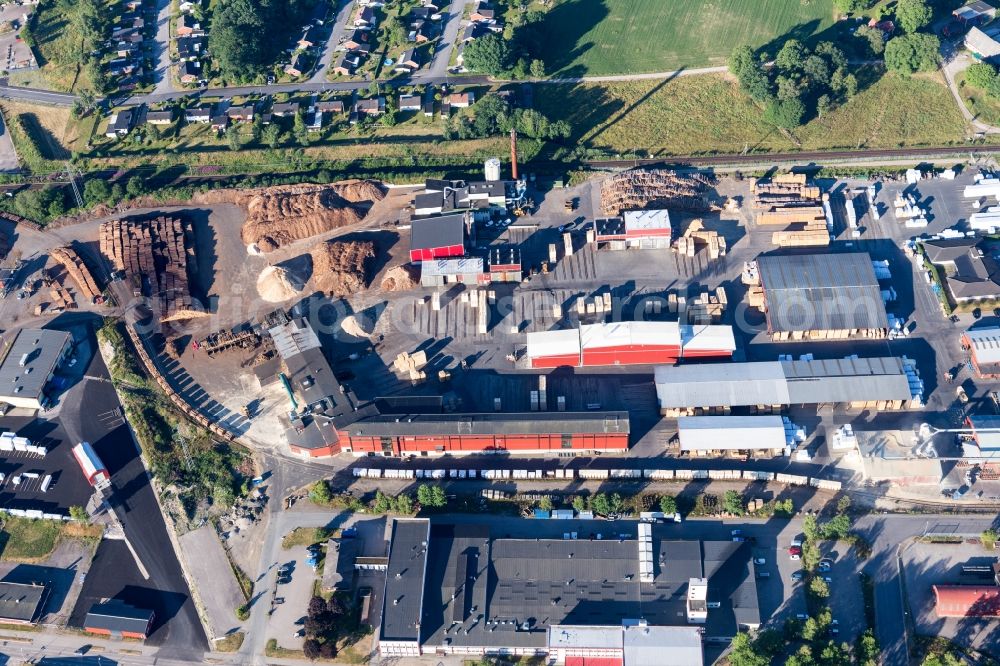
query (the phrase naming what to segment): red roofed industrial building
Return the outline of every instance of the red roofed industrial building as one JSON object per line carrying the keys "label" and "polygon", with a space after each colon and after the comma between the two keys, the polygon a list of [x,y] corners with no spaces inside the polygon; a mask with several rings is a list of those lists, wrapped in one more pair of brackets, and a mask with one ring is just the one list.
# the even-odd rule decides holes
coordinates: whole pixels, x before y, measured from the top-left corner
{"label": "red roofed industrial building", "polygon": [[528,333],[526,357],[530,368],[550,368],[563,366],[578,367],[649,364],[674,364],[680,359],[703,358],[730,359],[735,351],[735,339],[731,327],[719,325],[682,326],[675,322],[618,322],[607,324],[585,325],[578,329]]}
{"label": "red roofed industrial building", "polygon": [[991,379],[1000,378],[1000,327],[989,327],[985,328],[972,329],[965,332],[961,337],[962,347],[970,353],[970,358],[977,375],[981,378]]}
{"label": "red roofed industrial building", "polygon": [[598,246],[605,245],[613,249],[637,248],[642,249],[668,249],[673,235],[668,210],[625,211],[621,218],[596,220],[594,241]]}
{"label": "red roofed industrial building", "polygon": [[935,596],[935,611],[939,617],[1000,617],[1000,586],[932,585]]}
{"label": "red roofed industrial building", "polygon": [[414,262],[426,261],[443,258],[465,256],[466,239],[472,235],[471,216],[464,213],[454,214],[413,220],[411,224],[411,239],[410,260]]}

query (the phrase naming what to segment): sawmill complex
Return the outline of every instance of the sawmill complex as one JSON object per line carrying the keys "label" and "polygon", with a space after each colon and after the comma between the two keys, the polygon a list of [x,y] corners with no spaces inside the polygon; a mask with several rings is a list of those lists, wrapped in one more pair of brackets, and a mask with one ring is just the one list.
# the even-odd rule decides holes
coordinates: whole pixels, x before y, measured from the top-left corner
{"label": "sawmill complex", "polygon": [[589,663],[586,658],[602,656],[611,663],[645,665],[632,650],[659,650],[656,664],[701,665],[703,641],[727,641],[741,629],[756,629],[761,623],[756,578],[752,570],[750,543],[739,541],[673,540],[660,525],[638,524],[638,535],[604,539],[539,538],[531,535],[533,520],[513,527],[524,534],[494,534],[487,525],[457,524],[425,519],[396,520],[392,528],[378,648],[383,657],[430,655],[545,655],[564,663]]}

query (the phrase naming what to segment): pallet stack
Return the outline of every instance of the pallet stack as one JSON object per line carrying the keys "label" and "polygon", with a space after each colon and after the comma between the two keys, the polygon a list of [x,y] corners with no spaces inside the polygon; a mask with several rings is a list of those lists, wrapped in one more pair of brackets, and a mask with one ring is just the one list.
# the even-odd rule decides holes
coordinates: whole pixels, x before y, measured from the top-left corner
{"label": "pallet stack", "polygon": [[145,295],[159,298],[161,305],[161,321],[184,319],[205,314],[193,309],[188,283],[188,263],[194,256],[188,225],[181,219],[161,216],[151,220],[114,220],[100,224],[100,251],[110,260],[117,271],[121,271],[137,296]]}
{"label": "pallet stack", "polygon": [[68,247],[61,247],[51,251],[50,255],[55,262],[59,263],[76,284],[83,298],[90,303],[96,303],[100,301],[101,293],[90,271],[76,252]]}

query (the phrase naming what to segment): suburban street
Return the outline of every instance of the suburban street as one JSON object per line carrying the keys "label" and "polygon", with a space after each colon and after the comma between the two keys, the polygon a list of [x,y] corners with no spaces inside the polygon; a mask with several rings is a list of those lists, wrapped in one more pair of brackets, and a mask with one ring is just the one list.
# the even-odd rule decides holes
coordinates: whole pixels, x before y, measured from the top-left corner
{"label": "suburban street", "polygon": [[447,72],[451,54],[455,48],[460,32],[463,14],[468,0],[453,0],[448,8],[442,35],[436,46],[434,54],[430,63],[415,73],[414,79],[431,82],[436,79],[447,79]]}
{"label": "suburban street", "polygon": [[317,55],[318,63],[308,81],[309,84],[322,84],[327,82],[327,75],[334,61],[338,56],[337,48],[339,41],[343,36],[348,23],[356,6],[353,0],[336,0],[335,5],[338,1],[342,3],[334,16],[333,23],[328,39]]}
{"label": "suburban street", "polygon": [[169,93],[174,91],[170,57],[170,18],[172,10],[172,0],[157,0],[157,13],[156,18],[157,30],[153,48],[153,60],[157,63],[154,75],[156,82],[155,93],[162,94]]}

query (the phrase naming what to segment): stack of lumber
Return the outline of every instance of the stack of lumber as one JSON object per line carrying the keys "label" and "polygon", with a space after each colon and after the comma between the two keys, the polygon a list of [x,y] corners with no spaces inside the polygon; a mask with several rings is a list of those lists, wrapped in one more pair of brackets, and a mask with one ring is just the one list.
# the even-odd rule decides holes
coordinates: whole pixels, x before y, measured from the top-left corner
{"label": "stack of lumber", "polygon": [[394,360],[393,364],[395,371],[415,383],[426,379],[426,374],[421,370],[427,363],[426,351],[420,351],[413,354],[406,352],[400,353]]}
{"label": "stack of lumber", "polygon": [[62,312],[68,309],[76,309],[76,303],[69,291],[54,281],[48,281],[50,303],[49,312],[54,314]]}
{"label": "stack of lumber", "polygon": [[766,211],[759,213],[756,220],[758,225],[775,225],[786,226],[794,224],[807,224],[818,222],[825,226],[825,214],[822,206],[784,205],[786,206],[772,206]]}
{"label": "stack of lumber", "polygon": [[710,258],[716,259],[727,254],[727,244],[725,238],[714,231],[705,229],[702,219],[694,219],[681,237],[676,241],[674,249],[683,256],[694,257],[697,252],[697,247],[699,243],[707,245]]}
{"label": "stack of lumber", "polygon": [[720,287],[714,294],[704,291],[700,293],[694,298],[687,301],[687,315],[688,323],[697,324],[711,324],[720,321],[725,311],[727,301],[724,290]]}
{"label": "stack of lumber", "polygon": [[772,244],[781,247],[805,247],[828,246],[830,242],[830,234],[824,221],[813,221],[800,228],[777,231],[772,234]]}
{"label": "stack of lumber", "polygon": [[51,258],[59,263],[76,284],[85,300],[91,304],[99,301],[101,293],[90,271],[76,252],[67,246],[54,249],[50,253]]}
{"label": "stack of lumber", "polygon": [[772,244],[783,247],[827,246],[830,241],[820,188],[809,184],[806,174],[789,173],[777,175],[769,181],[754,183],[754,207],[761,210],[756,217],[757,226],[779,226],[784,228],[772,234]]}
{"label": "stack of lumber", "polygon": [[687,173],[683,174],[669,170],[629,170],[609,177],[602,183],[601,202],[604,214],[609,217],[617,217],[627,210],[637,210],[649,207],[677,209],[698,212],[710,209],[708,196],[709,188],[715,184],[713,177],[699,173]]}
{"label": "stack of lumber", "polygon": [[117,271],[123,272],[135,295],[148,295],[160,300],[162,321],[185,319],[208,314],[193,309],[188,284],[187,262],[193,257],[193,248],[189,249],[189,228],[182,219],[161,216],[151,220],[113,220],[100,225],[100,249],[102,254],[110,260]]}

